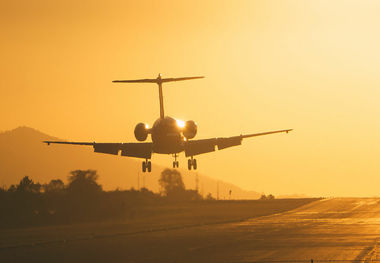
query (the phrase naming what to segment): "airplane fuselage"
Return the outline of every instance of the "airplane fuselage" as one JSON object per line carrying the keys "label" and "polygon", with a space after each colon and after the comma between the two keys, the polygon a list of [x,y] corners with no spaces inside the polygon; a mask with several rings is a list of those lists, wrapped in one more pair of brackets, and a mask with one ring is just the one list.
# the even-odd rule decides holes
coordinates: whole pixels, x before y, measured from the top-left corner
{"label": "airplane fuselage", "polygon": [[167,117],[157,119],[154,123],[151,132],[151,136],[153,144],[153,152],[157,153],[166,154],[173,154],[178,153],[184,150],[184,137],[181,132],[181,128],[178,126],[177,121],[173,118],[166,116]]}

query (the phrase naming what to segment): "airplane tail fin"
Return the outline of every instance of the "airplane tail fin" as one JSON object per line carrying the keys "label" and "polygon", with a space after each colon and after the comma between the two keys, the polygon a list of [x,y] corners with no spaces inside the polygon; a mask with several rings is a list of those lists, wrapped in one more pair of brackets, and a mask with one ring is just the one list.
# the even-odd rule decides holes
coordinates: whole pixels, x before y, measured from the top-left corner
{"label": "airplane tail fin", "polygon": [[168,82],[180,81],[204,78],[204,76],[187,77],[175,78],[161,78],[161,74],[159,74],[157,78],[153,79],[146,79],[126,80],[115,80],[111,82],[118,83],[154,83],[158,84],[159,88],[160,111],[160,118],[164,118],[164,112],[163,99],[162,84]]}

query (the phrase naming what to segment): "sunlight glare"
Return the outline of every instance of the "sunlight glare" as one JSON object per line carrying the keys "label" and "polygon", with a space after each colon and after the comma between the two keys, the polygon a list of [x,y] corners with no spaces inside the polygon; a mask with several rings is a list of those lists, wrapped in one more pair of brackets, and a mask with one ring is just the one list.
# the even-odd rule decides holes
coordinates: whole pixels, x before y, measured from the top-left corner
{"label": "sunlight glare", "polygon": [[185,122],[181,120],[177,119],[176,120],[177,126],[181,128],[184,128],[185,126]]}

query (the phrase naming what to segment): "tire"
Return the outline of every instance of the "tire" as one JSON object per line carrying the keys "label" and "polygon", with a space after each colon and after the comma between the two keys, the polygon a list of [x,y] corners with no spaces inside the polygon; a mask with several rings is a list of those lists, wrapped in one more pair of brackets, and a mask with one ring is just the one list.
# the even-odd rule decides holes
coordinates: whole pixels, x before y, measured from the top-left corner
{"label": "tire", "polygon": [[147,166],[148,171],[150,174],[152,166],[151,165],[151,161],[148,161]]}
{"label": "tire", "polygon": [[146,167],[147,169],[146,164],[146,162],[144,162],[146,161],[142,162],[142,170],[145,174],[146,171]]}
{"label": "tire", "polygon": [[173,162],[173,168],[176,168],[176,162]]}
{"label": "tire", "polygon": [[196,159],[193,159],[193,169],[196,170],[197,168],[197,163]]}
{"label": "tire", "polygon": [[188,170],[191,170],[192,164],[192,162],[190,158],[188,161]]}
{"label": "tire", "polygon": [[179,168],[179,161],[176,161],[176,167]]}

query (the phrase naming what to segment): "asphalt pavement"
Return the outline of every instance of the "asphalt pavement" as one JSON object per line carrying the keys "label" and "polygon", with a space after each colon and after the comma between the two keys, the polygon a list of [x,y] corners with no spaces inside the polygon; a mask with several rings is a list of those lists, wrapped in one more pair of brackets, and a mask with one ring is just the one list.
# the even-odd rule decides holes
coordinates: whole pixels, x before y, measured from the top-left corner
{"label": "asphalt pavement", "polygon": [[311,262],[311,258],[315,262],[356,262],[361,261],[368,262],[377,260],[377,242],[380,235],[380,199],[372,198],[337,198],[315,201],[294,210],[282,213],[233,222],[146,230],[127,234],[113,230],[113,234],[107,235],[103,230],[92,235],[80,236],[66,240],[38,241],[6,247],[0,250],[0,262],[7,262]]}

